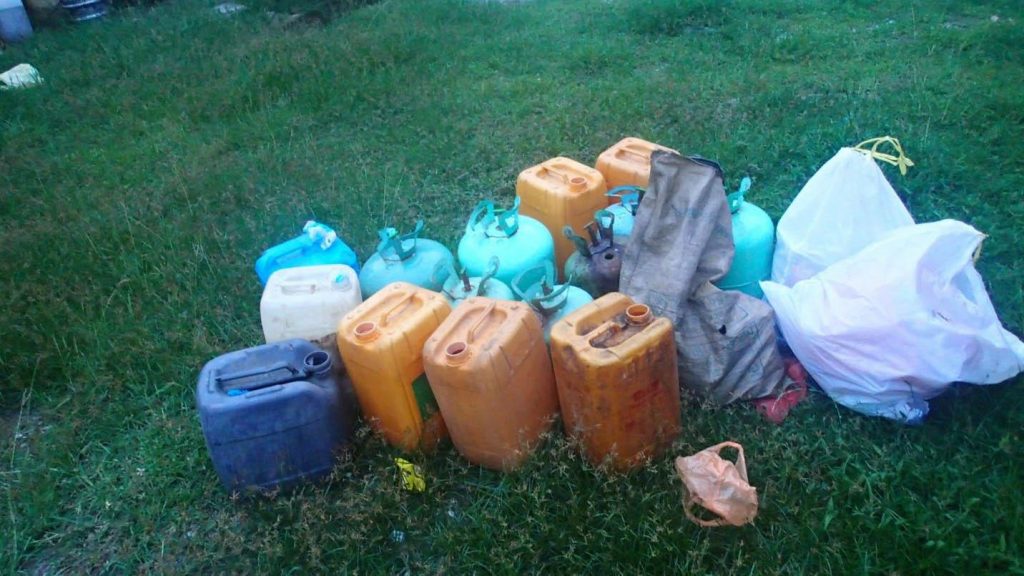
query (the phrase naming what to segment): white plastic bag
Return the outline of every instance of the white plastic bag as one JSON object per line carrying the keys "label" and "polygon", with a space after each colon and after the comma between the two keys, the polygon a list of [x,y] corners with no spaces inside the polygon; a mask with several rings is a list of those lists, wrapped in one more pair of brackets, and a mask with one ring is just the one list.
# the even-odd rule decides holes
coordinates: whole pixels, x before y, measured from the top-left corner
{"label": "white plastic bag", "polygon": [[790,288],[774,282],[761,282],[788,344],[810,374],[834,400],[861,413],[916,423],[928,412],[927,401],[943,392],[953,382],[992,384],[1007,380],[1024,370],[1024,343],[1001,326],[972,258],[985,236],[967,224],[952,220],[898,228],[855,255],[835,263],[821,273]]}
{"label": "white plastic bag", "polygon": [[[876,159],[896,165],[903,174],[913,163],[904,154],[898,140],[889,136],[866,141],[853,148],[843,148],[811,177],[785,212],[779,222],[771,277],[773,281],[790,286],[823,270],[832,263],[856,253],[888,232],[897,228],[914,224],[913,219],[875,162]],[[878,146],[884,143],[890,144],[898,151],[896,156],[878,152]]]}

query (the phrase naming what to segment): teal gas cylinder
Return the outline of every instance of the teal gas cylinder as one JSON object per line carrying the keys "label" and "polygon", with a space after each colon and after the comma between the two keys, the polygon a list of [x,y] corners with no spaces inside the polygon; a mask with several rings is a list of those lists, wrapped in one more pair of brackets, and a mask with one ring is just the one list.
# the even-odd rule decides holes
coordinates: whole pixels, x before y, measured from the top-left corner
{"label": "teal gas cylinder", "polygon": [[581,288],[570,284],[570,277],[565,284],[557,285],[554,266],[551,262],[546,262],[523,271],[513,280],[511,287],[518,298],[528,303],[541,318],[544,329],[545,341],[549,343],[551,327],[562,318],[584,305],[593,301],[591,295]]}
{"label": "teal gas cylinder", "polygon": [[384,228],[378,231],[380,240],[376,253],[368,259],[359,274],[359,282],[364,300],[391,283],[401,281],[439,292],[447,279],[447,272],[438,273],[439,268],[449,265],[453,258],[451,252],[437,241],[418,237],[424,227],[424,222],[420,219],[411,233],[400,235],[395,228]]}
{"label": "teal gas cylinder", "polygon": [[775,236],[775,227],[770,217],[763,209],[745,200],[744,196],[751,186],[751,179],[745,176],[738,191],[728,196],[729,207],[732,214],[732,228],[735,251],[734,258],[729,272],[715,284],[723,290],[737,290],[757,298],[764,297],[758,282],[768,279],[771,273]]}
{"label": "teal gas cylinder", "polygon": [[455,264],[449,264],[445,273],[448,277],[443,286],[442,292],[454,308],[466,299],[478,296],[499,300],[516,300],[514,293],[509,286],[494,277],[500,268],[500,263],[497,257],[492,257],[483,276],[469,276],[465,269],[455,270]]}
{"label": "teal gas cylinder", "polygon": [[617,203],[611,205],[606,209],[615,217],[612,231],[615,236],[629,237],[633,229],[636,214],[645,191],[642,187],[634,186],[620,186],[608,191],[606,195],[610,198],[617,199]]}
{"label": "teal gas cylinder", "polygon": [[457,251],[458,259],[469,276],[484,276],[492,257],[497,257],[501,267],[494,278],[508,285],[524,270],[549,262],[554,265],[554,241],[548,229],[538,220],[518,214],[520,201],[517,197],[512,208],[502,211],[496,211],[492,202],[486,200],[479,203],[470,216],[465,233],[459,243]]}

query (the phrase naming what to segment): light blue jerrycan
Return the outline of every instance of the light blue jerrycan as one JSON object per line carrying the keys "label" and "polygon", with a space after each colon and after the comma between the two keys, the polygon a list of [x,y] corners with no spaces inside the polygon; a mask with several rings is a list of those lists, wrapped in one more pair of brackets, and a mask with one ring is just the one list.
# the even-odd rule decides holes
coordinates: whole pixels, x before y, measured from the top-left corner
{"label": "light blue jerrycan", "polygon": [[364,301],[390,283],[401,281],[435,291],[440,291],[447,279],[449,267],[453,258],[451,252],[437,241],[418,237],[424,227],[424,221],[418,220],[412,232],[402,235],[394,228],[384,228],[377,231],[380,240],[375,253],[366,262],[359,274],[359,281]]}
{"label": "light blue jerrycan", "polygon": [[489,259],[488,266],[483,276],[470,277],[464,268],[456,271],[456,264],[449,262],[442,271],[440,266],[437,272],[445,274],[447,278],[441,291],[454,308],[468,298],[479,296],[499,300],[516,300],[515,295],[509,286],[494,277],[500,268],[499,260],[496,256]]}
{"label": "light blue jerrycan", "polygon": [[494,278],[508,285],[518,275],[525,270],[546,263],[554,264],[554,241],[548,229],[538,220],[518,214],[520,200],[517,196],[511,209],[496,212],[493,202],[485,200],[479,203],[469,218],[464,235],[458,244],[458,258],[469,276],[484,276],[491,257],[497,257],[501,266]]}
{"label": "light blue jerrycan", "polygon": [[735,252],[730,271],[714,284],[724,290],[737,290],[757,298],[764,297],[758,282],[768,279],[771,273],[775,236],[775,227],[770,217],[763,209],[745,200],[744,196],[751,186],[751,178],[745,177],[741,182],[740,189],[727,197],[732,215],[732,229]]}
{"label": "light blue jerrycan", "polygon": [[610,198],[617,198],[620,202],[610,205],[607,209],[614,217],[612,232],[615,236],[630,236],[633,230],[636,213],[645,191],[642,187],[627,185],[611,189],[605,194]]}
{"label": "light blue jerrycan", "polygon": [[540,265],[524,270],[513,281],[511,288],[518,298],[528,303],[542,318],[544,329],[545,341],[549,343],[551,327],[562,318],[584,305],[593,301],[591,295],[581,288],[571,285],[572,278],[567,279],[567,283],[559,285],[555,284],[556,279],[554,265],[548,261]]}
{"label": "light blue jerrycan", "polygon": [[358,272],[360,268],[357,255],[345,242],[341,240],[333,229],[323,224],[310,220],[304,225],[302,235],[267,249],[256,261],[255,270],[262,284],[265,285],[272,273],[280,269],[303,266],[343,264]]}

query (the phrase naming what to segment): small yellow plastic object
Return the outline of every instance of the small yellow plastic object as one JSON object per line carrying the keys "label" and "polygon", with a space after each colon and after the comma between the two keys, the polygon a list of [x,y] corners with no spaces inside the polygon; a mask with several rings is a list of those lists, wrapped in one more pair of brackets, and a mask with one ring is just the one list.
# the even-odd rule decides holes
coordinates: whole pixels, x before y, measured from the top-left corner
{"label": "small yellow plastic object", "polygon": [[401,473],[403,489],[412,492],[424,492],[426,489],[426,483],[421,470],[418,466],[402,458],[395,458],[395,462]]}

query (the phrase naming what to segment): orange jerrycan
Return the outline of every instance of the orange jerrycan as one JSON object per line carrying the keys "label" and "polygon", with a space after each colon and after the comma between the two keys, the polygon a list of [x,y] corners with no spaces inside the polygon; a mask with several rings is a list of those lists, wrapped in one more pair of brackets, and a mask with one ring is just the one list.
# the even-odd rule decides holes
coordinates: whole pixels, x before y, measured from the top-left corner
{"label": "orange jerrycan", "polygon": [[575,229],[583,229],[593,218],[594,211],[607,207],[605,179],[599,171],[569,158],[556,157],[522,171],[517,178],[516,191],[521,200],[520,213],[539,220],[547,227],[555,241],[556,270],[561,271],[565,262],[575,250],[573,243],[562,234],[563,227],[569,226]]}
{"label": "orange jerrycan", "polygon": [[[638,186],[644,188],[648,187],[652,151],[663,150],[679,153],[674,150],[639,138],[626,137],[599,155],[595,166],[603,175],[609,189],[624,186]],[[619,202],[617,198],[609,198],[608,203],[614,203]]]}
{"label": "orange jerrycan", "polygon": [[453,443],[462,456],[477,465],[504,471],[514,470],[531,455],[545,432],[549,430],[558,411],[558,400],[551,363],[540,320],[526,303],[493,300],[481,297],[473,297],[463,302],[441,325],[424,347],[425,369],[449,431]]}
{"label": "orange jerrycan", "polygon": [[654,318],[649,308],[620,293],[613,292],[581,307],[555,324],[551,332],[551,350],[557,386],[566,433],[580,444],[584,454],[595,466],[606,462],[612,469],[623,471],[639,466],[668,448],[681,430],[680,399],[675,341],[671,322],[665,318]]}
{"label": "orange jerrycan", "polygon": [[452,310],[443,295],[403,282],[395,282],[383,288],[342,318],[337,333],[338,347],[364,415],[375,431],[381,434],[392,444],[406,451],[431,450],[446,434],[445,426],[424,372],[422,352],[424,343]]}

